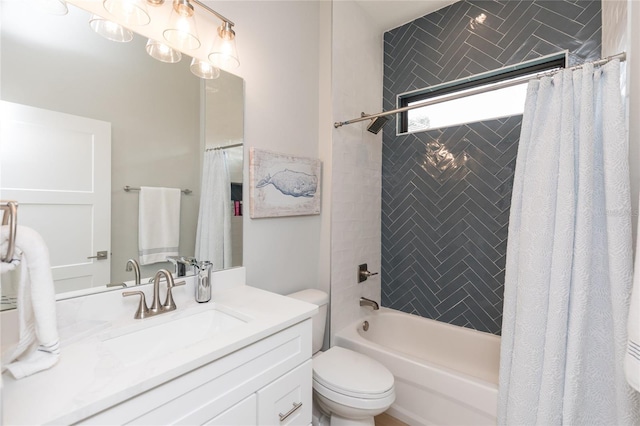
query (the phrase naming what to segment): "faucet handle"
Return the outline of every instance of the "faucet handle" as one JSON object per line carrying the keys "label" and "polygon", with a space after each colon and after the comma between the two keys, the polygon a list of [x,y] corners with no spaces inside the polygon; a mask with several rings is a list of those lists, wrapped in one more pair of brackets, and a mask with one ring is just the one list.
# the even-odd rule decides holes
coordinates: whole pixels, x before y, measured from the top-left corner
{"label": "faucet handle", "polygon": [[167,286],[167,293],[165,301],[163,305],[163,310],[165,311],[169,311],[174,310],[177,308],[172,295],[172,289],[175,287],[185,285],[185,281],[182,281],[175,283],[172,280]]}
{"label": "faucet handle", "polygon": [[140,295],[139,303],[138,308],[134,316],[135,319],[141,319],[149,316],[150,312],[147,306],[144,292],[140,291],[125,291],[121,294],[125,297],[129,296]]}

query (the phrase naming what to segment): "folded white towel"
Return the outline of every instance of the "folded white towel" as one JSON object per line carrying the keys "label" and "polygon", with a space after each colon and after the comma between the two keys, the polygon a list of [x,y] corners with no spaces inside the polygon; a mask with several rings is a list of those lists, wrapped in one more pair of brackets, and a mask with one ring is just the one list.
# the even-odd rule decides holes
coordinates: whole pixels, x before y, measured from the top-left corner
{"label": "folded white towel", "polygon": [[[16,254],[21,255],[20,264],[20,274],[17,298],[17,310],[19,326],[19,341],[16,347],[9,350],[3,354],[2,367],[3,371],[7,369],[18,379],[51,367],[58,361],[60,353],[56,318],[55,291],[51,271],[48,249],[41,236],[31,228],[19,226],[16,233]],[[5,243],[8,237],[8,228],[5,226],[0,229],[0,241]]]}
{"label": "folded white towel", "polygon": [[168,256],[175,256],[179,254],[180,221],[180,212],[181,190],[176,188],[141,187],[139,199],[139,225],[138,229],[139,251],[139,258],[140,264],[145,265],[160,262],[165,262]]}
{"label": "folded white towel", "polygon": [[640,392],[640,231],[637,238],[635,263],[634,268],[633,285],[630,304],[627,330],[628,334],[627,350],[625,354],[624,365],[625,373],[628,383],[635,389]]}

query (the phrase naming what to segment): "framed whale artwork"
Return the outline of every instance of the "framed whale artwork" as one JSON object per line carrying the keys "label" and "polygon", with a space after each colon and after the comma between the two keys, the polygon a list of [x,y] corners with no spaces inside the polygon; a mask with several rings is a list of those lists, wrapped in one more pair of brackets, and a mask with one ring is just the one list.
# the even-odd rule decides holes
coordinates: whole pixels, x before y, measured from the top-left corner
{"label": "framed whale artwork", "polygon": [[259,218],[306,215],[315,215],[320,213],[321,187],[321,161],[313,158],[299,157],[251,148],[249,152],[250,208],[250,218]]}

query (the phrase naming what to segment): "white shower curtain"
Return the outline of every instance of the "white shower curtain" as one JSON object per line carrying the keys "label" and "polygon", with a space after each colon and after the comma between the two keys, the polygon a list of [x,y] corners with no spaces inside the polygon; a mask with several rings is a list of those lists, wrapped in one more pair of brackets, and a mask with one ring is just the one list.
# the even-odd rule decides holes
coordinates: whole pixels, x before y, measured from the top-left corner
{"label": "white shower curtain", "polygon": [[505,425],[639,425],[638,396],[625,382],[623,363],[626,340],[626,324],[632,275],[631,219],[628,154],[619,81],[619,61],[613,61],[596,70],[591,64],[575,71],[567,70],[529,84],[516,166],[509,225],[505,284],[498,410],[498,424]]}
{"label": "white shower curtain", "polygon": [[214,271],[232,266],[231,249],[231,182],[226,157],[226,153],[222,150],[210,150],[204,152],[203,172],[199,213],[196,239],[195,256],[198,261],[212,261]]}

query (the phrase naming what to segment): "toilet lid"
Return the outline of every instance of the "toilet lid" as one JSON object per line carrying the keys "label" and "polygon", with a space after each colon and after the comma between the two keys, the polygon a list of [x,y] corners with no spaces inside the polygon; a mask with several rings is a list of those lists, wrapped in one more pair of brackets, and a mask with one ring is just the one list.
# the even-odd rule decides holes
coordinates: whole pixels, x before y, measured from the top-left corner
{"label": "toilet lid", "polygon": [[377,398],[393,389],[394,378],[387,368],[377,361],[359,353],[340,347],[335,346],[313,359],[313,378],[322,385],[336,392],[354,397]]}

